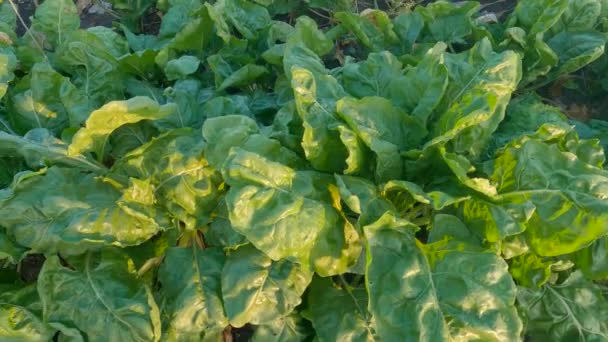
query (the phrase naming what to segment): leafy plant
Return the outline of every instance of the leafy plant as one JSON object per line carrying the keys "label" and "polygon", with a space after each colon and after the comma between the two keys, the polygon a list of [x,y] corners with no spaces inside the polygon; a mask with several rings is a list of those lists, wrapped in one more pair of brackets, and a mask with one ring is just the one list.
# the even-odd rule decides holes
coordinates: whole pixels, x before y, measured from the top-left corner
{"label": "leafy plant", "polygon": [[[600,341],[608,339],[608,303],[606,296],[608,233],[608,125],[605,120],[575,121],[546,101],[546,89],[581,70],[597,69],[605,54],[607,11],[603,0],[522,0],[508,17],[494,24],[479,18],[479,2],[450,3],[443,1],[387,13],[376,8],[358,11],[355,1],[230,0],[171,0],[155,4],[164,12],[158,34],[137,33],[127,26],[82,28],[72,0],[45,0],[38,9],[27,34],[18,38],[11,4],[0,3],[0,248],[0,340],[220,341],[239,329],[251,330],[253,341],[355,340],[416,341],[522,341],[525,337],[558,341]],[[42,255],[45,259],[34,281],[24,275],[30,255]],[[152,2],[119,2],[145,8]]]}

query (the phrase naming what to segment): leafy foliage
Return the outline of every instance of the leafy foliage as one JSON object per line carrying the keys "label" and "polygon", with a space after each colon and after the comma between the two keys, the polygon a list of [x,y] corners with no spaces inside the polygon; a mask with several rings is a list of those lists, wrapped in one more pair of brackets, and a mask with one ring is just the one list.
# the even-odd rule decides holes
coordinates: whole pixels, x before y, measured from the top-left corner
{"label": "leafy foliage", "polygon": [[[584,72],[600,73],[608,58],[604,53],[608,23],[606,0],[523,0],[503,19],[495,23],[480,14],[480,3],[439,1],[411,8],[390,0],[390,11],[357,8],[356,1],[226,0],[113,1],[115,11],[125,14],[121,25],[82,29],[75,5],[71,0],[44,0],[33,15],[31,29],[20,38],[16,33],[16,18],[8,2],[0,2],[0,340],[221,341],[234,329],[252,329],[253,341],[523,341],[525,337],[555,341],[602,341],[608,339],[606,284],[608,277],[608,122],[598,119],[577,122],[545,98],[547,92]],[[138,33],[138,18],[154,8],[163,12],[158,34]],[[44,260],[40,274],[24,276],[33,254]]]}

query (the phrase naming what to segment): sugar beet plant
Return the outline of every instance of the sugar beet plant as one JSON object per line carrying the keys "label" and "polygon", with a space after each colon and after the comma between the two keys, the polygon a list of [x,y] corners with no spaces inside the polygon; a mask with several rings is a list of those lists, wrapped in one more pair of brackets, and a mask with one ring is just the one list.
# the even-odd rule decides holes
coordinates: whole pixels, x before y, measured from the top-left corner
{"label": "sugar beet plant", "polygon": [[[72,0],[41,1],[27,32],[18,38],[14,10],[6,0],[0,6],[0,331],[1,341],[230,341],[231,333],[244,326],[254,341],[568,341],[608,341],[608,302],[605,296],[608,271],[608,171],[605,166],[608,125],[605,121],[575,122],[545,102],[536,90],[603,57],[608,25],[608,2],[597,0],[521,0],[513,12],[499,22],[489,22],[475,2],[435,2],[400,14],[373,9],[361,10],[348,1],[228,0],[166,0],[158,34],[138,33],[120,25],[82,29]],[[33,255],[44,262],[38,275],[31,265]]]}

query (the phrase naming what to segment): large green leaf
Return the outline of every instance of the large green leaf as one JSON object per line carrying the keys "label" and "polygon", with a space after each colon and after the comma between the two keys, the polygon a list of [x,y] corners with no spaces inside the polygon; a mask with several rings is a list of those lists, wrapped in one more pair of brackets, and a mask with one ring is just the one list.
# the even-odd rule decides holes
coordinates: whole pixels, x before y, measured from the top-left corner
{"label": "large green leaf", "polygon": [[529,202],[534,205],[535,210],[527,224],[526,235],[531,247],[541,256],[551,256],[571,253],[582,248],[607,233],[608,205],[606,198],[606,189],[608,189],[608,172],[581,161],[572,152],[561,151],[557,145],[549,145],[533,139],[523,139],[509,145],[495,161],[492,179],[498,184],[497,188],[504,200],[514,204]]}
{"label": "large green leaf", "polygon": [[370,50],[375,52],[384,50],[388,47],[398,42],[398,38],[393,29],[393,24],[386,13],[378,10],[369,9],[358,14],[346,12],[341,12],[335,13],[335,17],[339,20],[341,25],[349,31],[358,39],[361,44]]}
{"label": "large green leaf", "polygon": [[291,82],[294,93],[297,111],[303,122],[304,134],[301,143],[307,158],[315,168],[321,171],[338,172],[346,168],[347,149],[342,142],[337,128],[339,123],[335,115],[336,101],[343,96],[344,91],[333,77],[325,75],[316,75],[311,71],[293,67],[291,71]]}
{"label": "large green leaf", "polygon": [[321,278],[315,277],[307,293],[307,299],[308,305],[305,317],[311,321],[319,340],[324,342],[337,341],[355,341],[360,342],[375,341],[374,334],[369,319],[369,315],[366,309],[367,301],[367,294],[364,288],[344,288],[349,285],[343,283],[341,288],[336,287],[329,278]]}
{"label": "large green leaf", "polygon": [[75,87],[68,79],[57,72],[49,65],[45,63],[37,63],[32,68],[30,73],[29,88],[25,91],[13,94],[10,99],[11,111],[8,116],[13,127],[20,133],[24,133],[34,128],[47,128],[56,135],[60,134],[62,130],[68,127],[77,127],[85,121],[90,113],[89,102],[81,90]]}
{"label": "large green leaf", "polygon": [[287,315],[293,311],[296,306],[300,304],[302,295],[306,289],[312,278],[312,273],[306,270],[301,266],[286,260],[274,261],[252,246],[248,245],[239,248],[228,255],[222,273],[222,295],[227,315],[231,325],[241,327],[247,323],[256,324],[268,324]]}
{"label": "large green leaf", "polygon": [[[514,307],[516,288],[507,270],[507,264],[492,252],[480,250],[462,244],[443,241],[421,247],[412,235],[416,227],[387,213],[375,223],[364,227],[367,244],[366,285],[369,296],[369,309],[373,316],[372,322],[376,332],[381,339],[396,340],[405,336],[409,339],[434,341],[439,340],[462,340],[472,337],[489,341],[519,340],[523,325]],[[404,316],[409,318],[410,325],[403,325]]]}
{"label": "large green leaf", "polygon": [[77,8],[72,0],[45,0],[36,10],[35,14],[32,21],[32,29],[41,34],[44,38],[45,42],[54,47],[66,40],[67,34],[80,28],[80,19],[77,12]]}
{"label": "large green leaf", "polygon": [[[85,95],[90,102],[90,107],[94,108],[102,105],[108,101],[122,99],[124,90],[125,76],[120,67],[119,61],[106,46],[103,40],[93,33],[85,30],[77,30],[69,33],[62,43],[57,47],[53,61],[57,68],[72,75],[72,81]],[[66,2],[70,0],[60,0]]]}
{"label": "large green leaf", "polygon": [[584,279],[581,272],[574,272],[561,284],[554,285],[548,284],[540,289],[519,288],[517,296],[519,306],[528,319],[527,334],[534,339],[545,339],[553,341],[601,341],[608,338],[608,304],[598,286]]}
{"label": "large green leaf", "polygon": [[298,262],[324,276],[342,273],[354,263],[360,252],[361,248],[357,232],[339,210],[337,201],[338,191],[331,176],[311,171],[297,171],[247,151],[235,149],[226,162],[223,171],[224,178],[231,187],[226,198],[230,214],[230,220],[235,230],[246,236],[251,243],[274,260],[288,259]]}
{"label": "large green leaf", "polygon": [[188,229],[201,229],[211,221],[212,213],[215,209],[223,191],[219,189],[221,181],[218,172],[211,167],[203,155],[205,147],[200,133],[187,128],[170,131],[159,136],[153,140],[130,152],[116,162],[112,170],[114,174],[142,179],[149,179],[154,186],[154,193],[161,200],[161,204],[174,217],[183,222]]}
{"label": "large green leaf", "polygon": [[456,55],[447,55],[446,59],[450,80],[444,99],[438,108],[438,118],[433,124],[432,131],[434,138],[431,144],[441,144],[448,143],[454,152],[474,156],[478,156],[504,117],[504,113],[512,93],[516,88],[521,76],[521,61],[518,55],[511,51],[496,53],[491,50],[491,46],[488,40],[484,39],[469,51]]}
{"label": "large green leaf", "polygon": [[58,139],[52,136],[48,130],[42,128],[31,130],[22,137],[16,135],[0,132],[0,155],[5,156],[18,156],[25,159],[28,165],[33,168],[41,168],[50,165],[62,165],[81,169],[99,173],[103,173],[106,169],[101,165],[89,160],[81,155],[68,156],[67,150],[68,146]]}
{"label": "large green leaf", "polygon": [[31,248],[35,251],[50,254],[60,252],[65,255],[74,255],[112,245],[122,247],[140,244],[155,235],[161,228],[156,220],[157,213],[149,198],[149,194],[136,187],[124,190],[124,194],[110,182],[90,174],[85,174],[76,169],[53,167],[44,172],[36,173],[24,173],[17,175],[11,187],[0,192],[0,214],[3,218],[2,224],[20,245]]}
{"label": "large green leaf", "polygon": [[101,160],[104,156],[104,153],[109,136],[113,131],[122,126],[127,124],[134,123],[144,120],[154,120],[164,118],[176,110],[176,105],[170,104],[161,106],[157,103],[149,98],[143,97],[135,97],[126,101],[116,101],[108,103],[102,107],[92,112],[86,123],[86,127],[79,130],[73,138],[68,150],[69,155],[74,155],[92,151],[96,153],[97,158]]}
{"label": "large green leaf", "polygon": [[516,25],[522,27],[528,31],[529,35],[534,36],[539,33],[543,33],[547,31],[560,20],[562,15],[568,6],[569,0],[524,0],[518,2],[510,20],[511,27]]}
{"label": "large green leaf", "polygon": [[400,158],[400,152],[409,150],[418,146],[427,133],[423,123],[419,120],[404,113],[393,106],[390,101],[380,97],[366,97],[359,100],[346,97],[337,102],[337,115],[356,133],[369,149],[376,153],[376,164],[375,175],[378,182],[401,178],[402,162]]}
{"label": "large green leaf", "polygon": [[606,36],[602,33],[596,31],[578,32],[571,32],[565,31],[556,35],[546,42],[552,48],[559,58],[559,62],[557,66],[557,70],[553,71],[552,74],[565,74],[574,72],[597,59],[604,53],[604,49],[606,42]]}
{"label": "large green leaf", "polygon": [[167,250],[158,278],[161,285],[162,303],[161,307],[165,325],[163,332],[164,338],[173,341],[209,341],[218,340],[228,323],[224,310],[221,295],[221,279],[224,262],[224,252],[220,249],[207,249],[199,250],[195,243],[191,246],[182,248],[174,247]]}
{"label": "large green leaf", "polygon": [[2,292],[0,295],[0,339],[9,342],[45,342],[51,340],[56,331],[43,321],[41,316],[42,306],[35,285],[23,286],[19,287],[13,286],[0,285]]}
{"label": "large green leaf", "polygon": [[268,138],[260,134],[260,130],[257,124],[254,120],[244,116],[238,115],[228,115],[206,120],[203,129],[203,136],[208,144],[205,147],[205,154],[211,165],[219,169],[222,167],[229,154],[231,148],[238,147],[250,152],[254,152],[270,160],[295,168],[304,167],[307,163],[292,151],[284,147],[276,140]]}
{"label": "large green leaf", "polygon": [[129,258],[115,250],[108,250],[99,254],[89,253],[72,260],[70,268],[63,266],[59,257],[53,256],[46,260],[38,279],[38,291],[42,300],[45,322],[56,323],[78,329],[84,333],[89,341],[125,340],[132,341],[160,341],[161,325],[159,311],[149,288],[138,279]]}
{"label": "large green leaf", "polygon": [[254,335],[252,337],[252,342],[269,342],[292,341],[296,342],[309,340],[312,332],[307,321],[301,317],[297,312],[292,314],[278,319],[270,323],[258,326],[255,331]]}
{"label": "large green leaf", "polygon": [[479,8],[479,3],[472,1],[468,1],[458,5],[445,1],[438,1],[425,6],[420,6],[415,9],[423,18],[425,22],[425,26],[434,41],[442,41],[448,43],[462,43],[468,36],[472,34],[475,23],[472,17]]}
{"label": "large green leaf", "polygon": [[17,264],[25,253],[27,249],[15,243],[11,237],[7,235],[4,229],[0,227],[0,263],[4,262],[8,262],[10,264]]}

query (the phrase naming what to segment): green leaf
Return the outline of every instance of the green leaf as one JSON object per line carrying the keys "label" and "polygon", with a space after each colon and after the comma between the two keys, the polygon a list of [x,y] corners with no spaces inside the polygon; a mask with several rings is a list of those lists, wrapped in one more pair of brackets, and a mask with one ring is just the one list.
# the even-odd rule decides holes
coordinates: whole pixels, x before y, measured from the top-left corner
{"label": "green leaf", "polygon": [[81,89],[90,102],[91,107],[100,106],[108,101],[122,99],[123,89],[124,75],[120,69],[118,59],[105,46],[104,41],[91,32],[80,30],[71,32],[57,48],[54,58],[54,64],[59,69],[72,75],[72,81],[77,88]]}
{"label": "green leaf", "polygon": [[257,327],[252,338],[252,342],[269,342],[292,341],[296,342],[309,340],[311,338],[312,332],[308,322],[296,313],[293,313],[287,316],[279,318],[267,324],[261,325]]}
{"label": "green leaf", "polygon": [[[451,243],[444,241],[421,247],[413,237],[414,226],[387,213],[375,223],[364,227],[367,243],[366,286],[369,296],[369,309],[373,316],[372,322],[379,338],[396,339],[407,336],[411,339],[422,339],[431,341],[448,339],[459,340],[472,336],[489,341],[519,340],[523,325],[514,307],[516,288],[508,272],[506,263],[492,252],[475,249],[459,243]],[[403,326],[403,317],[409,317],[410,326]],[[386,310],[389,302],[392,310]]]}
{"label": "green leaf", "polygon": [[247,39],[254,39],[259,31],[270,25],[271,19],[267,10],[263,7],[247,0],[222,0],[215,2],[214,9],[223,15],[226,21],[230,23],[241,35]]}
{"label": "green leaf", "polygon": [[[424,340],[433,341],[450,339],[449,332],[438,302],[429,267],[424,255],[419,249],[413,236],[413,232],[418,228],[404,220],[400,220],[389,213],[385,213],[378,221],[364,227],[367,253],[366,272],[366,286],[369,296],[368,309],[373,316],[372,323],[375,331],[381,339],[394,340],[401,338],[409,340]],[[406,326],[403,321],[412,322]],[[386,310],[387,306],[391,309]]]}
{"label": "green leaf", "polygon": [[448,71],[444,62],[444,52],[446,47],[444,43],[439,43],[427,52],[420,62],[415,67],[408,69],[405,75],[405,79],[399,83],[399,96],[393,97],[395,103],[402,104],[402,108],[413,116],[419,119],[425,124],[432,113],[442,100],[448,84]]}
{"label": "green leaf", "polygon": [[253,64],[247,64],[234,72],[224,79],[220,85],[217,90],[222,91],[232,87],[242,87],[250,85],[255,80],[268,73],[268,71],[265,67]]}
{"label": "green leaf", "polygon": [[600,280],[608,278],[608,237],[604,236],[594,242],[589,246],[576,252],[573,256],[572,259],[581,270],[586,277],[593,280]]}
{"label": "green leaf", "polygon": [[226,311],[231,324],[236,327],[241,327],[247,323],[256,324],[268,324],[287,315],[293,311],[296,306],[300,304],[302,295],[311,281],[313,273],[306,271],[303,267],[286,260],[274,261],[252,246],[242,246],[228,255],[222,274],[222,294]]}
{"label": "green leaf", "polygon": [[229,220],[229,214],[225,199],[222,199],[218,205],[214,213],[215,217],[213,221],[209,225],[208,229],[204,233],[206,243],[211,246],[219,246],[233,249],[248,243],[247,239],[233,228]]}
{"label": "green leaf", "polygon": [[129,52],[129,46],[126,39],[120,35],[111,28],[102,26],[95,26],[87,29],[87,31],[95,35],[103,44],[103,48],[115,57],[119,58]]}
{"label": "green leaf", "polygon": [[37,63],[31,69],[29,82],[30,88],[22,92],[13,94],[10,99],[12,110],[8,115],[13,127],[22,134],[34,128],[46,128],[56,135],[60,134],[63,129],[70,127],[78,127],[86,120],[92,109],[86,95],[66,78],[57,72],[49,65],[45,63]]}
{"label": "green leaf", "polygon": [[358,222],[359,226],[363,226],[374,222],[382,216],[386,211],[397,211],[392,203],[382,196],[379,188],[372,182],[364,178],[336,175],[336,181],[339,188],[341,200],[344,201],[350,210],[359,215]]}
{"label": "green leaf", "polygon": [[196,12],[201,5],[201,0],[180,0],[178,1],[171,1],[171,6],[167,12],[163,15],[158,36],[162,38],[172,38],[186,26],[192,19],[192,14]]}
{"label": "green leaf", "polygon": [[14,242],[12,238],[7,235],[4,229],[0,227],[0,263],[7,262],[10,264],[17,264],[25,253],[28,250]]}
{"label": "green leaf", "polygon": [[31,248],[35,251],[50,254],[60,252],[64,255],[76,255],[91,250],[97,250],[105,246],[128,246],[140,244],[155,235],[160,229],[154,207],[148,206],[141,210],[137,207],[140,197],[121,199],[122,194],[117,188],[101,179],[97,179],[92,175],[83,174],[77,169],[71,169],[52,167],[45,174],[25,173],[17,175],[11,187],[0,192],[0,214],[4,218],[2,224],[20,245]]}
{"label": "green leaf", "polygon": [[589,341],[600,341],[608,338],[608,304],[603,296],[599,287],[583,278],[582,273],[577,271],[571,274],[563,283],[556,285],[547,284],[540,289],[519,288],[517,297],[519,306],[528,319],[527,334],[534,339],[545,339],[553,341],[570,341],[574,340]]}
{"label": "green leaf", "polygon": [[77,30],[80,26],[80,19],[78,15],[77,9],[73,1],[69,0],[45,0],[41,5],[37,7],[36,11],[32,20],[32,29],[43,35],[45,42],[53,47],[56,47],[66,40],[68,34],[73,31]]}
{"label": "green leaf", "polygon": [[367,294],[364,288],[345,288],[346,284],[339,288],[333,285],[331,279],[315,277],[312,282],[307,293],[307,311],[305,317],[311,321],[313,326],[320,341],[348,341],[365,342],[375,340],[374,335],[369,322],[369,315],[366,309],[368,299]]}
{"label": "green leaf", "polygon": [[85,333],[89,341],[123,340],[136,341],[158,341],[160,337],[160,323],[159,310],[149,288],[138,280],[135,272],[132,268],[132,261],[122,254],[114,250],[109,250],[99,254],[89,253],[73,261],[70,268],[63,266],[58,256],[52,256],[47,259],[39,276],[38,289],[43,305],[45,322],[60,324],[78,329]]}
{"label": "green leaf", "polygon": [[157,103],[149,98],[145,97],[135,97],[125,101],[113,101],[92,112],[86,123],[86,127],[79,130],[74,137],[68,149],[69,156],[91,151],[96,153],[98,159],[102,159],[103,157],[109,135],[120,126],[145,120],[155,120],[164,118],[177,109],[174,104],[169,104],[161,106]]}
{"label": "green leaf", "polygon": [[418,146],[427,133],[425,127],[419,120],[404,113],[397,109],[386,99],[379,97],[366,97],[359,100],[347,97],[337,101],[337,115],[358,135],[368,148],[376,154],[376,164],[375,175],[378,182],[401,178],[402,164],[400,157],[400,152],[409,150]]}
{"label": "green leaf", "polygon": [[415,11],[415,12],[399,14],[393,20],[394,30],[400,41],[406,53],[410,52],[413,47],[415,42],[420,38],[420,35],[424,27],[424,20],[421,14]]}
{"label": "green leaf", "polygon": [[568,6],[569,0],[544,0],[540,1],[534,0],[525,0],[519,1],[509,21],[510,26],[519,26],[525,29],[532,38],[537,34],[546,32],[559,21],[562,15],[566,10]]}
{"label": "green leaf", "polygon": [[61,141],[52,136],[48,130],[42,128],[29,131],[26,135],[22,137],[0,131],[0,155],[7,156],[18,156],[24,158],[27,164],[33,168],[40,168],[51,165],[63,165],[99,173],[103,173],[107,170],[101,165],[89,160],[81,155],[68,156],[67,151],[68,146]]}
{"label": "green leaf", "polygon": [[201,250],[194,244],[190,247],[182,248],[172,247],[167,250],[158,278],[161,285],[162,305],[162,314],[167,325],[163,330],[164,338],[176,341],[211,340],[220,338],[224,329],[228,324],[221,297],[221,279],[224,262],[224,254],[221,249],[211,248]]}
{"label": "green leaf", "polygon": [[317,56],[323,56],[329,53],[334,48],[334,42],[327,37],[324,32],[319,29],[316,22],[312,19],[306,16],[302,16],[297,19],[294,32],[286,38],[297,41],[313,51]]}
{"label": "green leaf", "polygon": [[204,122],[204,117],[198,97],[201,90],[201,82],[193,79],[178,80],[173,86],[165,89],[164,94],[169,102],[176,103],[176,108],[171,115],[165,118],[154,121],[155,126],[162,130],[166,130],[189,127],[200,128]]}
{"label": "green leaf", "polygon": [[359,14],[344,12],[338,12],[333,15],[337,18],[341,25],[353,34],[361,44],[370,50],[376,52],[384,50],[389,46],[398,42],[398,38],[393,29],[393,24],[390,20],[388,14],[382,11],[378,10],[367,9]]}
{"label": "green leaf", "polygon": [[296,261],[323,276],[333,275],[342,273],[354,263],[360,252],[361,248],[357,232],[336,207],[338,192],[331,176],[311,171],[297,171],[253,153],[235,148],[227,161],[222,172],[226,181],[231,187],[226,198],[230,214],[230,220],[235,230],[246,236],[251,243],[274,260],[287,259]]}
{"label": "green leaf", "polygon": [[555,32],[564,31],[579,31],[593,29],[601,15],[602,7],[602,0],[580,0],[576,1],[568,0],[568,6],[561,17],[559,22],[551,30]]}
{"label": "green leaf", "polygon": [[196,72],[199,68],[200,60],[193,56],[186,55],[176,59],[170,60],[164,68],[164,72],[168,80],[172,80],[181,79]]}
{"label": "green leaf", "polygon": [[167,212],[185,224],[187,229],[201,229],[210,222],[215,208],[223,191],[219,189],[221,181],[218,172],[212,168],[203,156],[205,146],[199,133],[186,128],[167,132],[157,137],[153,140],[132,151],[116,162],[112,170],[114,174],[142,179],[150,179],[154,187],[154,192]]}
{"label": "green leaf", "polygon": [[244,116],[236,115],[228,115],[220,117],[207,119],[204,124],[203,129],[203,136],[207,142],[205,154],[209,160],[210,164],[218,169],[222,168],[231,148],[238,147],[250,152],[254,152],[272,161],[278,162],[290,167],[302,167],[306,164],[300,157],[290,150],[284,147],[276,140],[268,138],[260,134],[258,126],[254,120]]}
{"label": "green leaf", "polygon": [[558,146],[546,144],[533,139],[523,139],[523,141],[511,143],[495,161],[492,180],[498,184],[497,188],[503,199],[511,203],[518,204],[529,202],[536,208],[527,224],[526,235],[530,245],[540,256],[553,256],[571,253],[582,248],[607,233],[606,226],[608,205],[605,191],[608,185],[608,173],[585,163],[571,153],[560,151]]}
{"label": "green leaf", "polygon": [[586,32],[561,32],[546,42],[555,52],[559,58],[559,62],[556,70],[551,73],[553,76],[570,73],[576,71],[597,59],[604,53],[604,49],[606,42],[606,36],[602,33],[594,31]]}
{"label": "green leaf", "polygon": [[336,101],[343,96],[344,92],[341,87],[333,77],[324,75],[316,75],[311,71],[293,67],[291,73],[291,82],[294,93],[297,111],[303,122],[304,134],[301,143],[307,158],[315,169],[328,172],[340,172],[346,168],[347,149],[343,144],[336,129],[339,123],[335,115]]}
{"label": "green leaf", "polygon": [[484,39],[469,51],[456,55],[446,55],[446,59],[450,80],[444,99],[438,108],[439,115],[433,125],[432,131],[434,138],[431,144],[441,144],[448,143],[454,152],[475,157],[478,156],[504,117],[504,113],[511,96],[521,78],[521,61],[519,56],[511,51],[496,53],[492,51],[488,40]]}
{"label": "green leaf", "polygon": [[425,22],[425,26],[434,41],[442,41],[448,43],[463,43],[464,39],[471,35],[475,26],[472,16],[479,10],[479,3],[472,1],[468,1],[461,4],[454,4],[444,1],[438,1],[425,6],[418,6],[415,11],[420,14]]}
{"label": "green leaf", "polygon": [[3,341],[12,342],[45,342],[51,340],[56,332],[40,318],[41,306],[40,299],[37,294],[35,285],[17,288],[16,286],[9,288],[2,287],[2,292],[0,295],[0,337]]}
{"label": "green leaf", "polygon": [[2,99],[6,93],[8,89],[9,83],[13,81],[14,77],[13,71],[15,70],[16,66],[14,62],[14,55],[11,55],[2,53],[0,56],[0,99]]}

